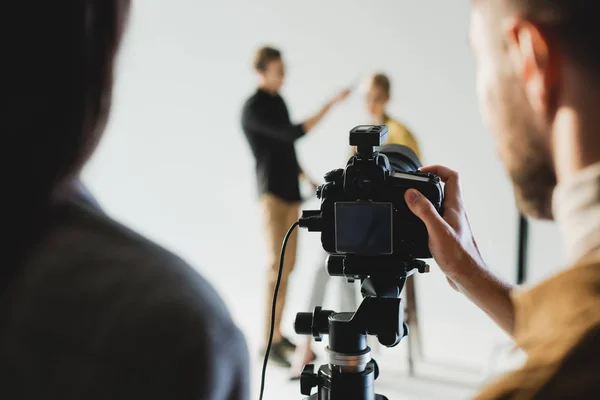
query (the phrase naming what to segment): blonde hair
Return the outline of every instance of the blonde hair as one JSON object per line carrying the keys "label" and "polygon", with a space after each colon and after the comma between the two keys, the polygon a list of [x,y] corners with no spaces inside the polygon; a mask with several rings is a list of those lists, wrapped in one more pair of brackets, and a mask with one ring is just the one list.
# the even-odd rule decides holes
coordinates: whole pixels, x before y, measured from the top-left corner
{"label": "blonde hair", "polygon": [[372,75],[369,80],[369,84],[371,87],[375,87],[383,91],[387,97],[390,97],[391,91],[391,85],[390,80],[387,75],[381,73],[377,73]]}

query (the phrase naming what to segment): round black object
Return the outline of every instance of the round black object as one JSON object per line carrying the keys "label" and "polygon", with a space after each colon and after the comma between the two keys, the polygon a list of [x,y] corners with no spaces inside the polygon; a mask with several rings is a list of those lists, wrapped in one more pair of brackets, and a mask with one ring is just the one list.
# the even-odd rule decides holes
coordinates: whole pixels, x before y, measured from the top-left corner
{"label": "round black object", "polygon": [[312,335],[313,315],[312,313],[297,313],[294,325],[294,329],[297,334],[302,335]]}
{"label": "round black object", "polygon": [[422,165],[415,152],[407,146],[395,144],[387,144],[378,148],[379,153],[386,155],[389,161],[391,169],[395,172],[412,172],[418,170]]}
{"label": "round black object", "polygon": [[337,169],[330,171],[326,174],[324,178],[326,182],[334,182],[343,178],[344,174],[344,170],[342,169]]}

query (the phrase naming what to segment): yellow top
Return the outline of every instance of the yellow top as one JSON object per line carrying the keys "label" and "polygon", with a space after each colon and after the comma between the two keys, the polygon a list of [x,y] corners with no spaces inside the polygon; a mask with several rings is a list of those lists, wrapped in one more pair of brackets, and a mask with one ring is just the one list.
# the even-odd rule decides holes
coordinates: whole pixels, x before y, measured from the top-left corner
{"label": "yellow top", "polygon": [[386,144],[395,144],[404,145],[410,148],[415,152],[419,159],[421,159],[421,156],[418,144],[414,136],[404,125],[399,122],[394,120],[387,116],[385,116],[385,125],[387,125],[389,130],[388,139]]}
{"label": "yellow top", "polygon": [[[416,154],[421,161],[421,156],[418,144],[414,136],[404,125],[399,122],[392,119],[386,115],[384,116],[385,124],[389,130],[387,142],[384,144],[395,144],[404,145],[412,149]],[[352,148],[353,155],[357,148]]]}

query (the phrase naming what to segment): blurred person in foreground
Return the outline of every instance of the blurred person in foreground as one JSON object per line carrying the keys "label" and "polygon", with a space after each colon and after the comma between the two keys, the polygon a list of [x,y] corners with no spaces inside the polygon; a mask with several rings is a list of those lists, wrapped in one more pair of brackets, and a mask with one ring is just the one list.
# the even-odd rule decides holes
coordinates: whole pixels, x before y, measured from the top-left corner
{"label": "blurred person in foreground", "polygon": [[2,197],[4,240],[0,300],[0,399],[248,399],[248,373],[247,350],[243,336],[234,324],[224,304],[211,285],[182,260],[107,216],[79,183],[78,175],[97,146],[108,119],[117,51],[125,28],[129,5],[127,0],[81,0],[76,2],[36,2],[34,8],[27,2],[13,2],[10,15],[23,25],[23,33],[12,37],[4,49],[3,102],[3,160],[11,159],[11,168],[3,168],[3,184],[8,193]]}
{"label": "blurred person in foreground", "polygon": [[[391,98],[391,82],[388,76],[382,73],[375,73],[367,77],[361,85],[365,95],[365,108],[370,118],[369,124],[380,125],[387,125],[389,130],[387,144],[398,144],[410,147],[420,159],[421,155],[417,140],[410,130],[401,123],[390,117],[387,108],[389,102]],[[332,279],[339,284],[340,312],[355,312],[358,305],[357,291],[354,284],[349,284],[345,278],[332,278],[328,274],[324,263],[318,267],[314,276],[308,310],[313,310],[317,306],[322,306],[325,298],[325,292]],[[405,321],[409,324],[412,334],[409,338],[409,359],[411,374],[413,363],[413,354],[412,350],[419,342],[413,342],[418,336],[418,330],[416,312],[416,298],[413,278],[409,278],[406,285],[407,309]],[[290,372],[291,380],[299,379],[304,366],[317,358],[311,345],[313,340],[312,336],[306,336],[296,350]],[[353,157],[356,149],[352,148],[348,158]]]}
{"label": "blurred person in foreground", "polygon": [[[330,100],[313,116],[298,124],[292,123],[284,100],[279,93],[284,82],[285,68],[280,51],[271,47],[262,47],[255,53],[254,66],[258,80],[258,89],[245,103],[242,113],[242,127],[256,161],[256,170],[258,190],[263,211],[264,227],[268,250],[267,288],[265,302],[264,345],[266,349],[271,323],[272,300],[279,268],[281,246],[287,231],[299,218],[299,208],[301,200],[299,178],[307,179],[316,189],[315,184],[304,174],[297,161],[294,143],[315,127],[335,105],[346,99],[350,91],[344,90]],[[274,364],[286,367],[290,366],[287,353],[295,349],[295,345],[281,333],[280,325],[284,310],[289,279],[295,263],[297,247],[297,233],[293,232],[288,242],[278,298],[274,326],[273,344],[270,353],[270,361]]]}
{"label": "blurred person in foreground", "polygon": [[406,192],[406,200],[412,211],[424,221],[430,234],[430,247],[437,262],[453,288],[467,297],[483,310],[502,328],[513,337],[517,345],[527,353],[527,360],[521,368],[507,375],[488,387],[479,395],[479,399],[594,399],[600,398],[600,196],[600,52],[600,25],[596,22],[600,11],[600,2],[588,0],[475,0],[472,6],[470,40],[477,62],[477,87],[484,120],[493,132],[499,154],[513,182],[520,209],[529,216],[556,221],[562,234],[569,265],[564,271],[529,289],[516,288],[500,280],[486,267],[472,233],[462,199],[460,180],[458,173],[441,166],[427,167],[422,170],[439,174],[445,182],[444,218],[436,213],[430,203],[416,191]]}

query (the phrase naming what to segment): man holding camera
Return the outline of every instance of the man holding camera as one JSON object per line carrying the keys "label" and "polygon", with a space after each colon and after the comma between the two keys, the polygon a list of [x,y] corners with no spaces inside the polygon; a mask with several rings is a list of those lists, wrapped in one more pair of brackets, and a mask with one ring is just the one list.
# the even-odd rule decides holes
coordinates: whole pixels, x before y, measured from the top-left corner
{"label": "man holding camera", "polygon": [[528,355],[526,365],[487,388],[478,399],[581,399],[598,398],[600,391],[600,167],[600,115],[597,110],[600,103],[600,25],[595,21],[600,11],[600,2],[589,0],[474,0],[470,36],[473,50],[477,59],[478,90],[484,119],[495,135],[498,151],[514,184],[517,199],[522,211],[533,217],[556,220],[564,238],[570,266],[561,273],[528,290],[514,288],[495,277],[486,267],[471,231],[462,199],[459,174],[439,165],[422,169],[437,174],[445,181],[445,197],[443,219],[421,193],[413,190],[406,192],[406,200],[411,210],[426,224],[430,237],[430,249],[453,289],[464,294],[504,329]]}
{"label": "man holding camera", "polygon": [[[292,124],[285,102],[278,93],[284,82],[285,70],[280,51],[270,47],[263,47],[257,51],[254,60],[254,67],[258,75],[259,88],[245,103],[242,114],[242,127],[255,158],[258,188],[264,216],[264,222],[268,248],[268,282],[266,296],[265,323],[265,347],[267,343],[271,322],[272,299],[278,274],[281,245],[288,230],[292,224],[298,221],[300,200],[299,178],[308,179],[299,166],[294,147],[294,142],[315,127],[334,106],[348,97],[350,90],[344,90],[327,103],[312,117],[299,124]],[[288,284],[288,278],[294,267],[297,244],[297,234],[293,233],[288,242],[282,274],[275,317],[273,342],[270,353],[270,362],[285,367],[291,366],[286,353],[294,350],[295,346],[281,334],[280,325],[283,314]]]}

